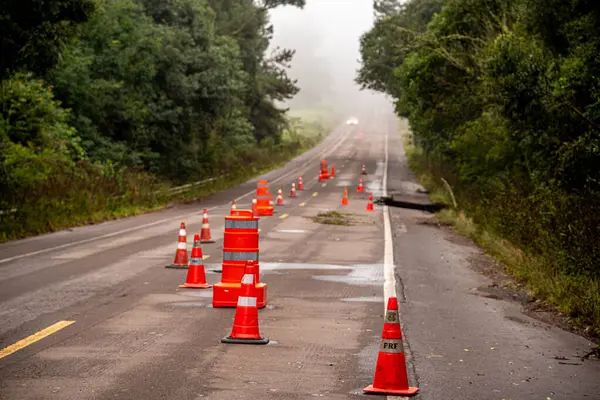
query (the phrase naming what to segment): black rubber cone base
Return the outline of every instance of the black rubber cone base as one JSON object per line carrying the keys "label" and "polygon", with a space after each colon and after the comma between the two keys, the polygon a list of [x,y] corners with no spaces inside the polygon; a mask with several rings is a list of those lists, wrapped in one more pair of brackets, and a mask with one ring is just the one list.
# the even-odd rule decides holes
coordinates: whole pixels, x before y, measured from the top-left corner
{"label": "black rubber cone base", "polygon": [[269,339],[267,338],[251,339],[245,339],[233,338],[230,336],[228,336],[220,340],[223,343],[244,344],[249,344],[264,345],[269,343]]}
{"label": "black rubber cone base", "polygon": [[204,244],[216,243],[215,240],[200,240],[202,241],[199,243]]}
{"label": "black rubber cone base", "polygon": [[187,265],[183,266],[185,265],[168,265],[166,266],[165,267],[165,268],[178,269],[188,269],[188,267]]}

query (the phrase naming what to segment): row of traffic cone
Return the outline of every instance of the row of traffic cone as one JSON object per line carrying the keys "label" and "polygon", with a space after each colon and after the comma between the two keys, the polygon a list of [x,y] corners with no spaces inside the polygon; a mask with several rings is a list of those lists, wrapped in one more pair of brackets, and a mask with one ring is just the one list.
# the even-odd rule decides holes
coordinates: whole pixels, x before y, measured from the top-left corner
{"label": "row of traffic cone", "polygon": [[[270,341],[260,335],[258,324],[258,314],[256,288],[256,277],[257,269],[254,261],[247,261],[244,275],[241,282],[241,291],[238,299],[232,331],[230,335],[221,340],[225,343],[262,344],[266,344]],[[201,247],[201,238],[199,234],[195,234],[191,256],[188,261],[185,223],[181,222],[175,260],[171,268],[188,268],[185,284],[179,285],[180,288],[193,289],[205,289],[213,287],[206,280],[206,275],[203,260],[203,255]],[[205,208],[204,213],[203,229],[211,229],[207,226],[205,227],[204,220],[208,225],[207,212]],[[236,205],[233,203],[232,208]]]}
{"label": "row of traffic cone", "polygon": [[[367,209],[365,210],[370,212],[374,211],[373,198],[373,194],[371,191],[366,208]],[[345,186],[344,190],[341,203],[343,205],[349,205],[348,192],[347,186],[346,188]]]}
{"label": "row of traffic cone", "polygon": [[[366,393],[401,395],[413,395],[418,392],[418,388],[409,386],[402,340],[402,334],[399,321],[397,300],[395,297],[388,300],[381,344],[377,359],[373,383],[362,390]],[[259,327],[256,288],[256,267],[254,261],[246,261],[245,273],[241,281],[241,290],[238,300],[231,333],[220,341],[224,343],[251,344],[269,344],[269,339],[261,335]],[[196,234],[194,238],[194,245],[189,263],[188,275],[182,288],[211,288],[207,283],[204,269],[200,235]],[[181,250],[185,251],[186,241],[185,225],[183,221],[180,228],[176,262],[181,258]],[[210,241],[210,229],[208,225],[208,217],[206,211],[203,220],[203,230]],[[344,198],[348,204],[348,190],[344,188]],[[372,208],[372,192],[366,209]],[[231,209],[235,209],[234,201]]]}
{"label": "row of traffic cone", "polygon": [[[187,251],[187,235],[185,223],[181,221],[178,239],[178,243],[175,258],[173,264],[167,267],[170,268],[188,268],[189,262]],[[200,235],[194,235],[194,243],[198,242],[199,243],[215,243],[212,239],[208,217],[208,211],[205,207],[203,214],[202,226]]]}

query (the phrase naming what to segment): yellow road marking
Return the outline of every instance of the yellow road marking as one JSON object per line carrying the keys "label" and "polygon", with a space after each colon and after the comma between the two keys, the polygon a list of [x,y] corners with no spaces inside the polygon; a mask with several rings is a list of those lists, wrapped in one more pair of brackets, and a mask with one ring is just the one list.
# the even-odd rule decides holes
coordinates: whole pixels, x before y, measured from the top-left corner
{"label": "yellow road marking", "polygon": [[311,195],[314,197],[316,197],[318,194],[318,192],[315,192]]}
{"label": "yellow road marking", "polygon": [[284,214],[279,217],[280,219],[284,219],[288,217],[290,215],[286,214]]}
{"label": "yellow road marking", "polygon": [[210,258],[210,255],[203,255],[203,260]]}
{"label": "yellow road marking", "polygon": [[303,202],[299,204],[300,207],[304,207],[306,204],[306,202]]}
{"label": "yellow road marking", "polygon": [[66,321],[62,320],[42,330],[7,347],[1,350],[0,351],[0,359],[1,359],[22,349],[64,328],[76,322],[74,321]]}

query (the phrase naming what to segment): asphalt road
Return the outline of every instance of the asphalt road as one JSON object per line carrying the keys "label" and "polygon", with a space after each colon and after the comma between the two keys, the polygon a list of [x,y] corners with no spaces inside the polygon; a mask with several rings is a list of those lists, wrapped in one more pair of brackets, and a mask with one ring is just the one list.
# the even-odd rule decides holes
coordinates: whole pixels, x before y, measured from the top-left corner
{"label": "asphalt road", "polygon": [[[186,222],[190,247],[193,233],[200,230],[203,207],[209,208],[210,224],[216,243],[203,246],[209,283],[219,282],[224,216],[228,214],[231,200],[236,199],[239,208],[247,208],[258,178],[199,202],[141,216],[56,233],[0,245],[0,350],[64,320],[74,322],[0,359],[0,399],[313,399],[345,399],[363,397],[360,390],[372,382],[381,334],[385,298],[395,295],[399,298],[410,382],[420,387],[419,399],[600,399],[600,360],[579,360],[592,346],[587,340],[542,323],[523,314],[519,303],[486,295],[492,281],[472,266],[483,257],[478,249],[450,231],[422,222],[431,215],[418,211],[377,206],[375,214],[364,212],[368,195],[354,192],[363,162],[367,165],[366,188],[378,197],[390,189],[414,194],[416,186],[405,161],[399,131],[407,127],[378,109],[359,115],[359,126],[340,125],[322,145],[263,177],[271,182],[271,192],[282,186],[286,204],[272,217],[260,218],[261,281],[268,283],[268,307],[259,311],[261,332],[272,341],[266,346],[226,345],[219,340],[230,332],[234,309],[211,309],[211,290],[178,289],[187,271],[163,268],[173,260],[180,220]],[[323,225],[309,218],[330,209],[352,213],[353,226]],[[323,157],[335,165],[338,177],[323,184],[317,182],[318,164]],[[305,190],[292,200],[287,193],[299,174],[304,178]],[[349,187],[350,205],[343,208],[340,201],[344,185]]]}

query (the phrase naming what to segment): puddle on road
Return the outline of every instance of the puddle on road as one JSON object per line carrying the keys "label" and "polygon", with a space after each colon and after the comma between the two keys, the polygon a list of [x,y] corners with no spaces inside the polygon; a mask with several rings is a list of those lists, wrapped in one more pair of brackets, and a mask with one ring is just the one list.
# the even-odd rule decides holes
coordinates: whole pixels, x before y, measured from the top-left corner
{"label": "puddle on road", "polygon": [[260,267],[261,271],[270,271],[279,269],[286,270],[335,270],[352,269],[352,266],[348,266],[328,264],[319,264],[297,263],[260,263]]}
{"label": "puddle on road", "polygon": [[[383,264],[361,264],[347,265],[325,264],[297,263],[269,262],[259,262],[261,274],[279,274],[285,270],[350,270],[349,275],[331,275],[313,276],[313,279],[336,282],[355,284],[381,284],[384,280],[383,272],[384,268]],[[205,271],[221,272],[221,264],[205,264]],[[197,297],[203,297],[203,294],[198,294]]]}
{"label": "puddle on road", "polygon": [[358,264],[348,267],[353,270],[346,276],[313,276],[313,279],[318,280],[343,283],[358,285],[378,285],[384,282],[384,264]]}
{"label": "puddle on road", "polygon": [[[277,270],[337,270],[352,269],[352,266],[337,265],[329,264],[292,263],[273,262],[259,262],[260,272],[267,272],[275,274],[281,274]],[[221,263],[205,263],[205,272],[221,273]]]}

